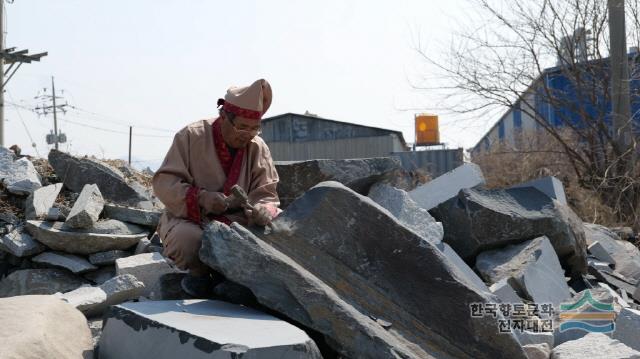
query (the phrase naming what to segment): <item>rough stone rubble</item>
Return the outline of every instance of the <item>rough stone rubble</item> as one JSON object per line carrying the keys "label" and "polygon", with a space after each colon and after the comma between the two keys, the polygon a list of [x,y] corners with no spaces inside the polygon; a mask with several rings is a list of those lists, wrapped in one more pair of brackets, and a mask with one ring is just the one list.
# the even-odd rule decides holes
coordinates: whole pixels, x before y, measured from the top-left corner
{"label": "rough stone rubble", "polygon": [[[0,323],[0,357],[29,358],[52,352],[59,358],[176,358],[242,357],[253,358],[572,358],[591,353],[609,358],[640,358],[640,288],[640,255],[633,231],[583,223],[567,205],[561,182],[549,177],[504,189],[486,190],[481,170],[471,163],[421,185],[393,159],[319,160],[277,164],[284,211],[268,228],[250,228],[213,222],[206,227],[200,258],[227,278],[215,288],[216,300],[189,297],[179,287],[185,273],[174,268],[161,254],[162,248],[155,231],[162,208],[149,187],[149,178],[126,166],[52,151],[48,161],[20,158],[0,147]],[[603,334],[563,328],[562,305],[584,304],[570,308],[572,315],[594,315],[594,300],[608,316],[590,324],[616,327],[612,333]],[[533,303],[551,305],[555,311],[531,309]],[[518,317],[504,309],[524,308]]]}

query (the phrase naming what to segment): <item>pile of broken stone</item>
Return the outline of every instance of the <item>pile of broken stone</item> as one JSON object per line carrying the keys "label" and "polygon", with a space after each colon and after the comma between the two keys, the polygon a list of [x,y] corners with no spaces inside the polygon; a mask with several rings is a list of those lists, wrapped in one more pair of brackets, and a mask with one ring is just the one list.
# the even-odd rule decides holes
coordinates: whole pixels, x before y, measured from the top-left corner
{"label": "pile of broken stone", "polygon": [[[469,163],[414,189],[403,176],[399,161],[389,158],[308,161],[276,164],[280,177],[279,192],[285,211],[269,226],[259,229],[213,222],[206,228],[199,258],[232,282],[250,290],[258,304],[255,309],[215,300],[187,299],[176,284],[184,273],[175,270],[161,255],[161,244],[153,234],[162,208],[147,189],[129,180],[119,171],[101,162],[52,151],[48,160],[61,182],[42,187],[34,167],[0,148],[0,175],[6,192],[23,201],[25,221],[3,214],[4,230],[0,242],[0,298],[0,339],[0,353],[22,353],[28,342],[33,353],[59,353],[54,357],[142,358],[209,357],[310,358],[331,357],[364,358],[571,358],[577,357],[640,358],[639,307],[640,254],[630,230],[583,223],[567,205],[561,182],[551,177],[504,189],[485,189],[483,175],[477,166]],[[615,330],[606,334],[560,329],[560,304],[579,302],[587,294],[613,309]],[[79,194],[70,209],[63,208],[54,201],[63,187]],[[26,339],[15,335],[16,327],[41,328]],[[511,317],[503,309],[526,308],[522,316]],[[573,314],[592,310],[588,306],[575,306]],[[508,324],[504,333],[499,333],[502,322]],[[92,342],[86,320],[95,334]]]}

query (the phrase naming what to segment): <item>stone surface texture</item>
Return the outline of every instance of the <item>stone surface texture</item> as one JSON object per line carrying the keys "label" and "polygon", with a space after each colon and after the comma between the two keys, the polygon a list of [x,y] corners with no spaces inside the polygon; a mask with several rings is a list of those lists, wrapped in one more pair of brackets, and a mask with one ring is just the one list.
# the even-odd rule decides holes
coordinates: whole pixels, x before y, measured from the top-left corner
{"label": "stone surface texture", "polygon": [[122,206],[111,204],[105,204],[104,209],[104,213],[107,218],[116,219],[122,221],[136,224],[155,228],[158,224],[162,212],[157,210],[148,210],[131,207]]}
{"label": "stone surface texture", "polygon": [[140,202],[150,200],[146,194],[135,188],[126,181],[123,174],[118,170],[101,162],[87,158],[77,158],[61,151],[51,150],[48,156],[49,163],[54,169],[57,176],[62,179],[66,187],[77,193],[81,192],[82,188],[87,184],[96,184],[99,188],[104,198],[113,202],[127,204],[135,206]]}
{"label": "stone surface texture", "polygon": [[29,195],[25,203],[25,218],[31,220],[37,219],[40,220],[44,219],[48,216],[49,210],[51,210],[63,186],[62,182],[56,184],[50,185],[37,189]]}
{"label": "stone surface texture", "polygon": [[205,263],[222,272],[226,278],[249,288],[261,303],[331,338],[328,343],[346,357],[371,358],[402,357],[407,358],[430,357],[491,358],[499,355],[515,358],[524,358],[524,352],[514,336],[498,334],[495,318],[471,319],[467,309],[469,303],[495,301],[490,293],[478,290],[466,280],[464,274],[450,262],[438,248],[405,227],[373,201],[335,182],[322,182],[293,203],[267,229],[253,233],[236,224],[229,226],[213,222],[205,232],[200,257]]}
{"label": "stone surface texture", "polygon": [[0,237],[0,250],[10,253],[15,256],[20,257],[31,256],[43,252],[46,248],[27,233],[21,228],[15,228],[15,229]]}
{"label": "stone surface texture", "polygon": [[467,260],[471,259],[482,251],[519,243],[542,236],[547,236],[561,261],[567,265],[573,273],[585,274],[587,269],[585,236],[582,222],[572,210],[533,188],[528,187],[503,190],[463,189],[457,196],[440,205],[434,212],[434,216],[443,223],[445,235],[443,240],[452,246],[460,256]]}
{"label": "stone surface texture", "polygon": [[294,162],[275,162],[276,169],[280,178],[277,189],[282,208],[286,208],[290,203],[309,189],[322,181],[337,181],[359,193],[366,194],[373,184],[397,173],[403,171],[400,161],[395,158],[381,157],[377,158],[335,160],[314,160]]}
{"label": "stone surface texture", "polygon": [[150,295],[153,290],[158,290],[157,287],[160,277],[165,274],[175,272],[175,270],[171,267],[163,256],[159,253],[145,253],[128,257],[117,259],[115,263],[116,271],[116,275],[130,274],[134,276],[146,286],[143,295]]}
{"label": "stone surface texture", "polygon": [[90,254],[112,250],[123,250],[128,249],[136,245],[141,238],[146,238],[148,234],[143,228],[115,220],[104,220],[96,223],[92,228],[84,229],[69,229],[64,226],[64,222],[59,222],[27,221],[26,226],[27,231],[36,239],[50,248],[55,250],[78,254]]}
{"label": "stone surface texture", "polygon": [[98,220],[104,206],[104,200],[98,186],[94,184],[86,184],[80,193],[65,221],[65,226],[72,228],[92,228]]}
{"label": "stone surface texture", "polygon": [[150,358],[162,359],[187,358],[191,359],[220,358],[240,358],[247,359],[270,358],[295,359],[322,359],[319,350],[305,332],[288,323],[271,316],[249,308],[219,301],[201,300],[185,300],[183,301],[152,301],[124,304],[111,307],[106,317],[99,345],[100,358],[107,359]]}
{"label": "stone surface texture", "polygon": [[5,297],[38,294],[53,294],[57,292],[66,292],[77,288],[89,282],[65,270],[57,269],[22,269],[12,273],[0,281],[0,297]]}
{"label": "stone surface texture", "polygon": [[21,359],[49,358],[64,359],[93,359],[93,346],[91,334],[84,316],[79,311],[53,296],[30,295],[24,296],[0,299],[0,354],[0,358]]}
{"label": "stone surface texture", "polygon": [[36,263],[66,269],[75,274],[81,274],[98,269],[84,258],[76,255],[60,252],[44,252],[32,258],[32,262]]}
{"label": "stone surface texture", "polygon": [[571,295],[561,266],[548,238],[543,236],[517,245],[512,245],[505,248],[480,253],[476,259],[476,267],[483,278],[490,283],[496,283],[504,279],[508,279],[511,285],[517,286],[514,290],[524,297],[538,304],[551,303],[556,307],[565,300],[569,299]]}
{"label": "stone surface texture", "polygon": [[620,359],[640,359],[640,352],[632,349],[618,341],[607,336],[601,333],[589,333],[582,338],[575,340],[566,342],[555,347],[552,352],[551,359],[582,359],[586,358],[595,359],[609,359],[613,358]]}
{"label": "stone surface texture", "polygon": [[410,197],[420,206],[426,210],[430,210],[452,198],[456,197],[460,190],[480,186],[485,184],[485,180],[480,167],[472,163],[465,163],[459,167],[436,178],[420,186],[409,192]]}

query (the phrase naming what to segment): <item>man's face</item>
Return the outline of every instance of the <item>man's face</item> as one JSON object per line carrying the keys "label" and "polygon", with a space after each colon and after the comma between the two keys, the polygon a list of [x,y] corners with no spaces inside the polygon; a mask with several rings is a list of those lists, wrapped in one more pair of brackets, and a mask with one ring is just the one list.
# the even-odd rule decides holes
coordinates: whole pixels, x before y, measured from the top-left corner
{"label": "man's face", "polygon": [[232,121],[225,119],[229,129],[229,135],[225,140],[227,141],[228,145],[234,148],[245,148],[255,136],[260,134],[261,130],[260,121],[249,119],[237,116]]}

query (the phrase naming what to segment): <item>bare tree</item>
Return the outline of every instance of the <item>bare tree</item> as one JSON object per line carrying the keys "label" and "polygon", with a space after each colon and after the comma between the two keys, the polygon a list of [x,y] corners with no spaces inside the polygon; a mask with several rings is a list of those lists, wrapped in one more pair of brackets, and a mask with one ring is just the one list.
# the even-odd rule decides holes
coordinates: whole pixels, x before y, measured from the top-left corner
{"label": "bare tree", "polygon": [[[583,187],[595,190],[616,212],[620,221],[639,225],[635,209],[639,203],[640,183],[630,155],[636,149],[635,139],[632,147],[619,148],[611,128],[609,42],[607,2],[602,0],[550,0],[528,1],[470,0],[471,8],[478,10],[475,18],[484,20],[481,25],[461,31],[456,35],[445,56],[435,58],[422,49],[418,49],[424,59],[438,70],[444,85],[438,89],[447,91],[445,107],[461,113],[474,114],[496,107],[511,108],[518,106],[524,116],[533,120],[546,138],[553,139],[565,158],[572,174]],[[626,0],[628,44],[638,46],[640,39],[639,0]],[[640,80],[639,58],[630,59],[630,73],[632,84]],[[639,101],[636,91],[640,86],[632,86],[632,103]],[[513,147],[514,151],[535,151],[535,148],[517,148],[517,142]],[[640,118],[635,114],[628,121],[627,126],[633,126],[633,118]],[[560,81],[563,86],[549,85],[552,81]],[[549,111],[553,112],[556,123],[550,121]]]}

